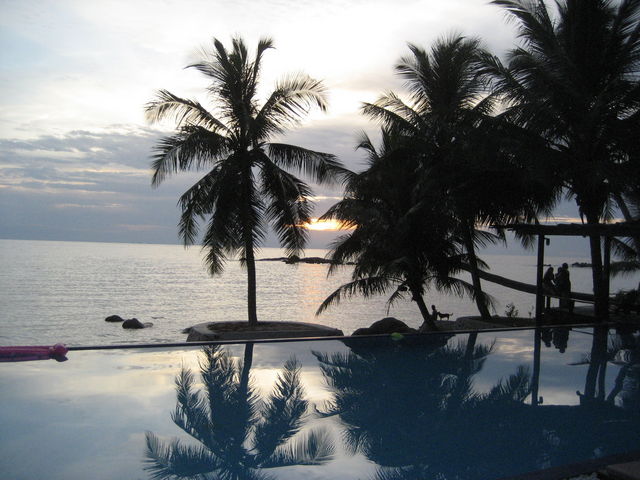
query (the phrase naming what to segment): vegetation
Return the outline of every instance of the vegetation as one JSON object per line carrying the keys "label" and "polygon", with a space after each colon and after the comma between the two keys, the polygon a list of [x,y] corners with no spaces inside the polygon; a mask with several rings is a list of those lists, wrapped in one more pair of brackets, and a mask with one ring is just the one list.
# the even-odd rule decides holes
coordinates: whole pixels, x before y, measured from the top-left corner
{"label": "vegetation", "polygon": [[378,152],[365,134],[359,146],[368,153],[369,169],[357,175],[352,175],[348,183],[346,197],[330,209],[323,217],[337,220],[355,229],[335,242],[330,257],[330,274],[347,262],[354,262],[352,281],[340,287],[327,298],[318,309],[320,313],[346,296],[361,294],[366,297],[391,291],[389,305],[408,293],[419,309],[426,329],[435,330],[436,325],[423,298],[426,289],[433,287],[440,291],[453,292],[460,295],[473,292],[473,286],[452,276],[461,271],[463,262],[469,257],[464,252],[452,218],[442,214],[441,206],[447,199],[427,194],[436,190],[415,188],[421,165],[410,147],[403,145],[404,139],[383,129],[383,145]]}
{"label": "vegetation", "polygon": [[[361,173],[347,172],[332,155],[268,141],[301,119],[313,107],[326,108],[322,84],[305,76],[287,77],[260,108],[255,99],[262,57],[272,41],[262,40],[251,59],[241,39],[235,39],[230,53],[216,39],[212,55],[193,66],[212,80],[209,91],[217,108],[216,116],[197,103],[163,91],[146,107],[150,121],[174,116],[179,132],[159,142],[154,164],[154,186],[179,170],[210,168],[209,172],[181,197],[180,234],[187,245],[198,237],[198,220],[210,218],[204,240],[210,273],[221,273],[225,259],[238,253],[247,268],[249,323],[257,323],[254,249],[261,243],[270,222],[290,256],[299,255],[307,235],[301,226],[310,215],[309,186],[287,171],[307,174],[319,184],[347,178],[345,197],[324,215],[354,229],[332,245],[330,273],[344,263],[355,263],[352,280],[332,293],[320,306],[318,313],[348,296],[390,293],[389,305],[406,294],[415,301],[429,330],[436,327],[423,299],[429,288],[473,297],[482,317],[490,318],[491,299],[482,291],[481,270],[485,265],[477,255],[478,247],[505,239],[499,230],[491,233],[487,227],[518,222],[535,222],[551,213],[561,197],[574,198],[581,217],[591,226],[611,220],[616,206],[628,222],[640,219],[640,153],[637,142],[640,120],[640,0],[557,0],[555,12],[542,0],[492,0],[516,26],[520,43],[502,60],[482,48],[480,40],[457,35],[441,38],[427,50],[412,44],[395,68],[408,90],[407,98],[392,92],[362,106],[362,113],[381,125],[381,148],[364,133],[357,147],[368,154],[368,167]],[[600,236],[590,235],[591,264],[597,318],[606,318],[607,293]],[[622,270],[631,271],[639,267],[640,235],[612,242]],[[471,272],[471,284],[455,278],[463,269]]]}
{"label": "vegetation", "polygon": [[[324,301],[320,311],[343,295],[357,292],[367,295],[386,292],[391,279],[400,286],[389,301],[396,300],[406,288],[420,308],[424,321],[432,330],[435,326],[422,299],[425,286],[431,282],[438,289],[473,295],[482,317],[490,318],[488,297],[483,293],[478,271],[483,262],[476,256],[476,248],[498,240],[499,236],[477,227],[517,220],[531,220],[550,206],[549,196],[543,196],[545,182],[538,182],[530,169],[517,162],[512,147],[505,142],[505,127],[491,118],[493,98],[485,93],[480,59],[486,54],[479,46],[479,40],[454,36],[438,41],[429,52],[410,44],[411,56],[402,59],[395,69],[406,81],[411,97],[408,103],[393,93],[382,96],[376,103],[363,105],[363,113],[383,123],[383,147],[378,154],[369,138],[364,137],[359,146],[370,154],[368,170],[353,180],[347,190],[347,197],[324,216],[355,227],[354,232],[334,244],[331,259],[337,261],[355,260],[354,281],[342,287]],[[471,286],[451,276],[467,268],[473,277]]]}
{"label": "vegetation", "polygon": [[211,82],[208,93],[216,110],[210,111],[196,101],[181,98],[165,90],[158,91],[157,98],[146,105],[147,118],[153,122],[174,117],[178,132],[162,139],[157,145],[153,163],[153,185],[158,186],[166,177],[179,171],[207,170],[206,174],[181,197],[179,203],[182,210],[179,231],[185,245],[192,245],[199,237],[199,221],[207,219],[208,223],[202,241],[206,262],[211,275],[222,273],[226,259],[239,255],[247,271],[248,322],[252,325],[257,324],[255,251],[264,239],[269,224],[275,230],[288,255],[299,255],[307,239],[306,231],[302,226],[310,217],[312,207],[308,199],[312,191],[308,185],[290,172],[303,173],[319,184],[334,182],[345,172],[334,156],[271,140],[299,122],[312,107],[326,110],[325,90],[321,82],[301,74],[284,77],[260,107],[256,98],[263,56],[273,46],[270,38],[259,41],[254,57],[250,56],[242,39],[234,38],[229,52],[219,40],[214,40],[214,48],[199,62],[188,66],[204,74]]}
{"label": "vegetation", "polygon": [[[575,200],[581,216],[591,225],[611,219],[612,202],[628,191],[630,180],[638,177],[637,134],[640,128],[640,24],[640,2],[633,0],[565,0],[557,3],[557,15],[553,15],[543,1],[513,0],[494,0],[517,25],[521,45],[510,51],[505,66],[495,57],[486,57],[487,70],[493,77],[495,90],[509,106],[503,116],[510,122],[541,138],[547,143],[546,166],[554,172],[556,188]],[[600,236],[592,235],[590,239],[593,282],[597,316],[604,319],[607,293],[604,286]]]}

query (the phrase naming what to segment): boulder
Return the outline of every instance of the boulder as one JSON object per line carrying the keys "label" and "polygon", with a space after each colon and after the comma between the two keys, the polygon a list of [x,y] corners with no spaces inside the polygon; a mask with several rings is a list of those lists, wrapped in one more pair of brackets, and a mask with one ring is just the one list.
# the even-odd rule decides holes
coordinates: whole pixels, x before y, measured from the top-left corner
{"label": "boulder", "polygon": [[124,320],[123,318],[117,315],[112,315],[105,318],[106,323],[107,322],[123,322]]}
{"label": "boulder", "polygon": [[361,328],[354,331],[352,335],[373,335],[380,334],[403,333],[418,333],[417,330],[410,327],[403,322],[393,317],[387,317],[373,323],[367,328]]}
{"label": "boulder", "polygon": [[356,330],[352,333],[352,336],[366,335],[370,334],[369,332],[369,328],[365,328],[360,328]]}
{"label": "boulder", "polygon": [[131,318],[133,319],[128,319],[123,321],[122,327],[126,329],[140,329],[145,328],[145,325],[136,318]]}

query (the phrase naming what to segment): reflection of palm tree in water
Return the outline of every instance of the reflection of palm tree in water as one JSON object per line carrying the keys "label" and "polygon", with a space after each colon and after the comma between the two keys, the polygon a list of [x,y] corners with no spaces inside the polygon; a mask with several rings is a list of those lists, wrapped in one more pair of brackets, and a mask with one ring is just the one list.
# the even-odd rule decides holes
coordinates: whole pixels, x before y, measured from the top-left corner
{"label": "reflection of palm tree in water", "polygon": [[267,479],[271,477],[260,469],[304,464],[308,465],[323,464],[332,458],[333,448],[325,432],[318,431],[297,435],[302,427],[303,417],[308,407],[300,381],[299,366],[294,357],[287,361],[278,375],[274,389],[262,403],[249,377],[253,344],[246,344],[244,363],[234,363],[227,351],[214,347],[204,347],[200,370],[205,393],[194,389],[195,379],[193,373],[184,367],[176,378],[177,406],[170,416],[176,425],[197,441],[198,445],[175,439],[168,443],[161,440],[151,432],[147,432],[146,469],[154,479],[184,478]]}
{"label": "reflection of palm tree in water", "polygon": [[[605,402],[612,405],[616,404],[627,410],[640,412],[640,334],[637,332],[627,331],[624,326],[619,328],[615,337],[609,336],[607,327],[595,329],[591,352],[580,361],[572,365],[580,365],[589,364],[588,368],[584,394],[578,392],[582,403],[597,402]],[[605,396],[605,379],[607,363],[611,363],[620,367],[614,383],[613,389]]]}
{"label": "reflection of palm tree in water", "polygon": [[[324,415],[339,415],[344,425],[346,443],[353,453],[360,452],[380,467],[375,479],[435,478],[440,475],[446,478],[490,478],[500,476],[506,463],[505,453],[518,449],[527,452],[532,450],[532,442],[541,440],[520,435],[514,442],[514,433],[520,434],[525,425],[510,423],[513,413],[526,407],[522,404],[531,391],[528,368],[519,367],[517,372],[484,393],[474,391],[473,378],[481,369],[493,346],[475,345],[476,335],[472,334],[467,342],[460,342],[453,347],[435,336],[430,345],[404,343],[399,345],[373,343],[367,344],[359,339],[348,344],[353,350],[347,354],[327,354],[314,352],[320,363],[326,381],[333,394],[333,399],[325,407]],[[533,455],[521,455],[534,463]]]}
{"label": "reflection of palm tree in water", "polygon": [[614,403],[619,396],[619,405],[624,409],[632,411],[637,413],[640,412],[640,333],[636,332],[635,334],[629,333],[621,333],[619,337],[620,341],[618,349],[614,358],[613,362],[621,366],[620,370],[616,378],[614,387],[607,397],[607,401]]}

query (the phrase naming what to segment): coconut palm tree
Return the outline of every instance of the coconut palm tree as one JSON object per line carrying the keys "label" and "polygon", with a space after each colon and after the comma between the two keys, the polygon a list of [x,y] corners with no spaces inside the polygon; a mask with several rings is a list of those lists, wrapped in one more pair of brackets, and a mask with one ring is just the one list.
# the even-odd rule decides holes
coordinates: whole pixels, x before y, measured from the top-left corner
{"label": "coconut palm tree", "polygon": [[[501,95],[507,108],[505,115],[510,121],[542,137],[548,144],[548,155],[554,158],[552,166],[566,194],[575,199],[580,213],[589,225],[597,225],[611,217],[612,195],[622,192],[633,176],[628,175],[638,157],[629,150],[637,143],[637,134],[640,128],[640,2],[636,0],[558,0],[556,4],[557,14],[553,14],[543,0],[493,0],[493,4],[502,7],[517,26],[521,45],[509,52],[506,67],[497,57],[486,56],[487,72],[495,78],[495,91]],[[606,318],[606,291],[604,287],[600,237],[591,234],[590,241],[596,311],[599,318]]]}
{"label": "coconut palm tree", "polygon": [[200,374],[205,392],[195,390],[196,381],[192,372],[184,368],[176,378],[177,406],[171,417],[177,426],[199,443],[195,445],[175,439],[168,444],[149,431],[146,435],[146,469],[154,479],[193,478],[255,479],[266,480],[272,478],[266,471],[271,468],[295,465],[320,465],[332,459],[333,449],[326,432],[318,429],[299,435],[308,406],[300,380],[300,368],[294,357],[287,361],[278,375],[274,389],[267,398],[261,401],[251,382],[248,363],[234,363],[227,351],[216,346],[203,348],[204,355],[200,367]]}
{"label": "coconut palm tree", "polygon": [[429,312],[424,296],[429,288],[461,295],[474,292],[471,285],[454,277],[468,257],[462,252],[460,239],[456,235],[454,222],[446,213],[447,199],[424,193],[430,191],[423,182],[418,189],[421,164],[415,152],[412,138],[406,138],[382,129],[383,146],[377,151],[369,137],[364,133],[358,148],[367,151],[369,168],[360,174],[353,174],[348,182],[345,198],[329,209],[323,218],[334,219],[354,230],[333,243],[329,257],[332,261],[329,275],[346,263],[355,263],[351,282],[343,285],[326,298],[317,311],[317,315],[344,297],[360,294],[366,297],[391,292],[388,302],[389,306],[408,293],[418,307],[424,322],[423,329],[436,330],[435,320]]}
{"label": "coconut palm tree", "polygon": [[325,90],[321,82],[301,74],[284,77],[261,106],[256,98],[259,84],[263,55],[273,46],[270,39],[260,39],[254,57],[250,55],[242,39],[233,38],[231,51],[215,38],[212,52],[205,53],[201,61],[188,66],[204,74],[211,82],[207,91],[215,109],[209,111],[197,101],[183,98],[161,89],[154,100],[145,106],[148,121],[154,122],[173,117],[177,124],[177,133],[160,140],[155,148],[152,185],[157,187],[166,177],[179,171],[206,170],[205,175],[181,196],[179,203],[182,212],[178,230],[186,246],[198,240],[200,223],[206,219],[208,223],[202,241],[207,266],[212,275],[222,273],[226,259],[239,255],[247,270],[248,320],[251,325],[257,324],[255,252],[263,240],[270,224],[289,255],[299,254],[308,239],[303,225],[311,214],[310,187],[292,173],[303,173],[319,184],[335,181],[344,171],[333,155],[272,141],[297,123],[314,107],[326,110]]}
{"label": "coconut palm tree", "polygon": [[438,40],[428,52],[414,45],[409,46],[411,55],[401,59],[395,69],[406,82],[410,95],[408,103],[393,93],[385,95],[373,104],[365,104],[362,110],[365,114],[408,137],[412,137],[415,145],[419,142],[420,146],[416,154],[421,164],[420,175],[441,198],[447,199],[449,211],[442,213],[455,219],[458,232],[467,253],[477,307],[483,318],[491,317],[482,292],[476,248],[502,238],[478,227],[535,217],[539,209],[538,193],[545,190],[537,187],[532,174],[517,163],[505,140],[504,126],[490,118],[494,104],[493,97],[489,95],[482,74],[480,59],[485,54],[478,40],[457,35]]}

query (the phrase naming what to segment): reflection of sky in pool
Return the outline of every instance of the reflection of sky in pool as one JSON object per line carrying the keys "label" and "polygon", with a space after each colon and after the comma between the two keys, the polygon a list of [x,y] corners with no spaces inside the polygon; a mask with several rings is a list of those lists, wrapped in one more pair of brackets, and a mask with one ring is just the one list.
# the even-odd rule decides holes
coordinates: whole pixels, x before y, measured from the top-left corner
{"label": "reflection of sky in pool", "polygon": [[[453,478],[486,479],[497,478],[640,449],[640,412],[638,335],[609,333],[608,338],[585,329],[543,331],[537,387],[541,405],[531,406],[535,369],[534,331],[487,332],[474,335],[407,337],[401,340],[369,339],[327,340],[229,345],[207,354],[199,347],[82,351],[71,351],[67,362],[42,361],[0,364],[0,422],[3,432],[0,442],[0,468],[4,478],[21,479],[148,479],[163,468],[190,469],[191,473],[213,471],[209,479],[226,472],[242,478],[360,478],[364,479]],[[193,372],[189,387],[178,408],[176,382],[183,370]],[[232,361],[250,357],[250,386],[243,382],[244,371]],[[288,396],[270,398],[277,383]],[[208,377],[199,371],[209,357]],[[298,361],[299,373],[289,362],[293,356]],[[158,440],[149,452],[147,438]],[[182,430],[171,418],[184,422]]]}

